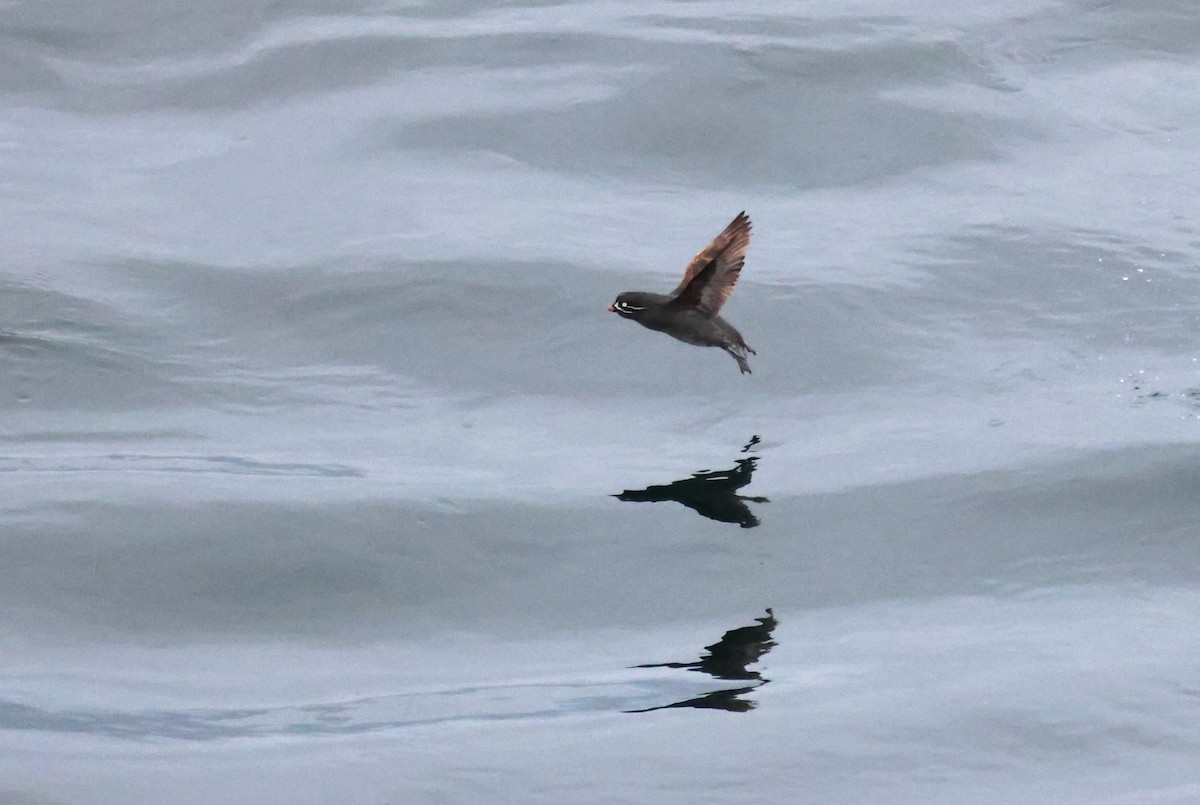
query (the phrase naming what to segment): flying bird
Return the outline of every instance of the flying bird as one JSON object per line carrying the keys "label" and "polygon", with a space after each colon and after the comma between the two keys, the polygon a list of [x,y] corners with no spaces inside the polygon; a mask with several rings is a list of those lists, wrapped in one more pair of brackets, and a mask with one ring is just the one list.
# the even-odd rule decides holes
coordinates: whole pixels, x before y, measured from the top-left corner
{"label": "flying bird", "polygon": [[756,354],[735,327],[718,315],[734,289],[743,266],[751,230],[751,222],[744,211],[737,215],[729,225],[692,259],[679,286],[667,295],[647,292],[622,292],[607,309],[650,329],[662,332],[686,343],[699,346],[720,347],[737,361],[741,373],[751,373],[746,354]]}

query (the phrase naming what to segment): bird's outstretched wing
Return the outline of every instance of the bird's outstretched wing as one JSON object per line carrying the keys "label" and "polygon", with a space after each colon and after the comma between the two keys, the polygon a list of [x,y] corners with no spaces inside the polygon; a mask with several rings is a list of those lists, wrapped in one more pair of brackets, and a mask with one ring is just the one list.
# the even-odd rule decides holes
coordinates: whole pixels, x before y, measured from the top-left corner
{"label": "bird's outstretched wing", "polygon": [[707,315],[716,315],[724,305],[733,291],[742,269],[751,231],[751,223],[744,210],[709,244],[692,259],[679,286],[674,290],[669,304],[678,308],[698,310]]}

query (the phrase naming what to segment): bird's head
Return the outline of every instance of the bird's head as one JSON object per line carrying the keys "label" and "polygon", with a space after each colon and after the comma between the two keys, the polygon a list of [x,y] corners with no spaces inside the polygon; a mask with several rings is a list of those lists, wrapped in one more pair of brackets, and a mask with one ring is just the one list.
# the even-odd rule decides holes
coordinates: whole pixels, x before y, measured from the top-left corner
{"label": "bird's head", "polygon": [[615,301],[607,308],[607,312],[614,312],[625,318],[638,319],[649,306],[649,301],[644,293],[634,292],[625,292],[618,295]]}

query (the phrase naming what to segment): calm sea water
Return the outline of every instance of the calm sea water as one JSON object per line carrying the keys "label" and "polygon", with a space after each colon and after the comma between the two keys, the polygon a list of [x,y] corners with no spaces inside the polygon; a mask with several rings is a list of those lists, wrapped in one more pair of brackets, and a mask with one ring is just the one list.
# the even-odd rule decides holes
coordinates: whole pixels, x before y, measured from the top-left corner
{"label": "calm sea water", "polygon": [[[945,2],[409,2],[10,0],[0,8],[0,804],[118,803],[699,802],[1123,803],[1200,801],[1200,344],[1200,9],[1184,0]],[[743,208],[756,224],[746,268],[726,313],[759,352],[745,378],[723,352],[691,348],[603,312],[618,291],[671,289],[691,255]]]}

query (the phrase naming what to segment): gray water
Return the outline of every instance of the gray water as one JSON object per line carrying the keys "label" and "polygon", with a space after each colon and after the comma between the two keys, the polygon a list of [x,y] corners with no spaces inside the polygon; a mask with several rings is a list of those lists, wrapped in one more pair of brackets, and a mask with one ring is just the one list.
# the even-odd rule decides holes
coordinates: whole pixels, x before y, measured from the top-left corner
{"label": "gray water", "polygon": [[[1200,802],[1200,347],[1200,11],[1193,2],[637,2],[148,2],[144,0],[9,0],[0,15],[0,803],[115,803],[702,802],[1121,803]],[[741,281],[724,313],[758,351],[747,377],[721,351],[692,348],[603,312],[620,290],[669,291],[692,254],[744,208],[756,227]]]}

